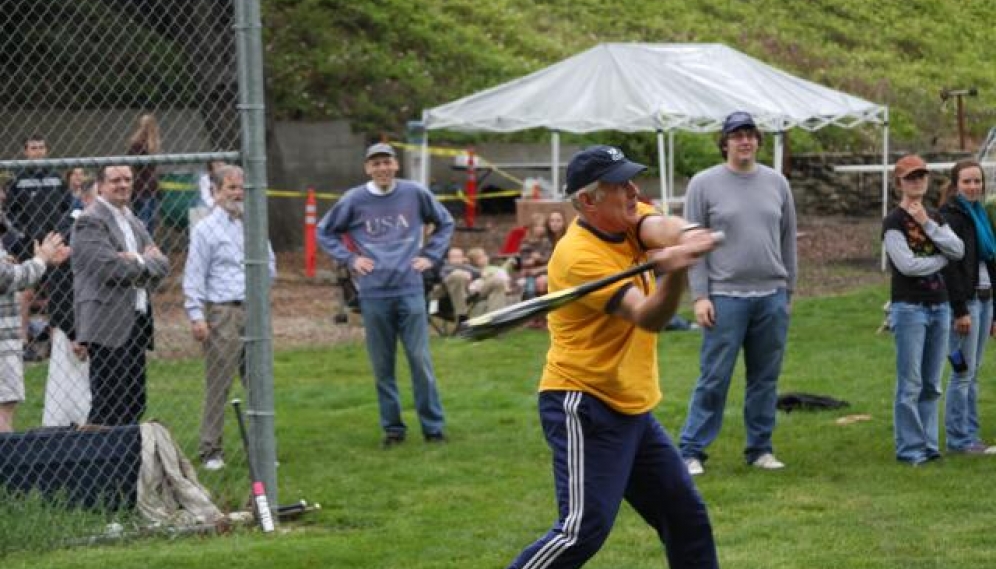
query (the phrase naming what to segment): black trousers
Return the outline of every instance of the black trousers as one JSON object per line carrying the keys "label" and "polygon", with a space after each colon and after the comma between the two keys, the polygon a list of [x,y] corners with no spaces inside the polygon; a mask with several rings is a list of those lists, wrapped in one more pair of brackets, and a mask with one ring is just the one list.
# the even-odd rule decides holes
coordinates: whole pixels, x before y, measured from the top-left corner
{"label": "black trousers", "polygon": [[146,351],[150,344],[149,319],[146,315],[139,314],[136,319],[127,341],[120,347],[111,347],[93,343],[88,344],[90,360],[90,380],[92,400],[88,423],[111,426],[137,424],[146,410]]}

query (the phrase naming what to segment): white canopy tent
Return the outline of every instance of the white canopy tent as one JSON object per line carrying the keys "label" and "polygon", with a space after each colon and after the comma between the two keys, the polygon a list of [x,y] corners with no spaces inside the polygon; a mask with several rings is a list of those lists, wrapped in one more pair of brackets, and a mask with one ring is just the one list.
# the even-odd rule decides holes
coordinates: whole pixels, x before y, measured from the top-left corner
{"label": "white canopy tent", "polygon": [[[552,131],[552,182],[559,189],[559,132],[584,133],[605,130],[657,133],[662,201],[669,203],[673,189],[673,133],[677,130],[697,132],[719,131],[724,117],[737,109],[751,112],[761,129],[775,134],[774,163],[781,163],[784,130],[796,127],[813,130],[832,125],[849,128],[868,123],[883,127],[883,168],[888,164],[888,108],[790,75],[721,44],[673,44],[611,43],[599,45],[539,71],[449,103],[422,111],[426,131],[442,129],[465,132],[510,132],[542,127]],[[423,142],[421,181],[428,180],[428,135]],[[887,200],[887,175],[883,174],[883,209]],[[668,134],[667,156],[665,160],[664,132]]]}

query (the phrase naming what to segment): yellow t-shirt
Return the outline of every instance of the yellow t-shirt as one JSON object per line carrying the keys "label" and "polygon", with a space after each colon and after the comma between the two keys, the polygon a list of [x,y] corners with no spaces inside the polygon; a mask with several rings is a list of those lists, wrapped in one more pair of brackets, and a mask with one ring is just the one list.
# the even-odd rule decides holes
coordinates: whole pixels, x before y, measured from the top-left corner
{"label": "yellow t-shirt", "polygon": [[[548,321],[551,338],[551,345],[539,387],[539,391],[576,390],[590,394],[623,414],[637,414],[650,411],[661,399],[657,361],[657,334],[642,329],[630,322],[607,313],[608,304],[624,287],[636,286],[647,296],[655,289],[653,274],[643,273],[590,294],[549,314]],[[647,260],[647,254],[640,245],[634,228],[618,238],[598,233],[576,221],[572,223],[554,251],[547,268],[549,292],[555,292],[614,274]],[[650,205],[640,204],[639,213],[644,216],[657,213]]]}

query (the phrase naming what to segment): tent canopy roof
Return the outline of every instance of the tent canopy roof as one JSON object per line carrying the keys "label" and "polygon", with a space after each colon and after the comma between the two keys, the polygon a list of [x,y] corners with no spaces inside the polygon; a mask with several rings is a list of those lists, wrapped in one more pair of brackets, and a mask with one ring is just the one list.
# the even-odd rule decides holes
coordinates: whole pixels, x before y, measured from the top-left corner
{"label": "tent canopy roof", "polygon": [[580,133],[610,130],[629,132],[682,130],[700,132],[718,131],[725,116],[736,109],[751,112],[762,130],[780,131],[795,127],[813,130],[829,125],[852,127],[867,122],[881,124],[885,121],[885,107],[790,75],[722,44],[679,44],[603,43],[534,73],[422,112],[426,129],[444,129],[467,132],[510,132],[534,128]]}

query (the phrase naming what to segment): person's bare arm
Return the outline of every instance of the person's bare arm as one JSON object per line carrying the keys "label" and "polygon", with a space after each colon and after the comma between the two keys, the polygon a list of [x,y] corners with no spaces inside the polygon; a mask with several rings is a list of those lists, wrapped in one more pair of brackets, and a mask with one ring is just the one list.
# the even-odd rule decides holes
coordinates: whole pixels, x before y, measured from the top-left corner
{"label": "person's bare arm", "polygon": [[680,241],[682,233],[690,227],[695,228],[700,226],[690,223],[681,217],[661,215],[649,215],[643,219],[640,225],[639,238],[644,247],[649,250],[667,247],[675,244]]}
{"label": "person's bare arm", "polygon": [[635,287],[628,288],[614,314],[650,331],[659,331],[674,316],[680,301],[681,293],[685,286],[687,268],[698,261],[701,256],[715,248],[720,240],[712,233],[701,229],[682,232],[679,229],[679,243],[651,253],[651,258],[657,262],[656,270],[665,274],[662,286],[649,296],[645,295]]}

